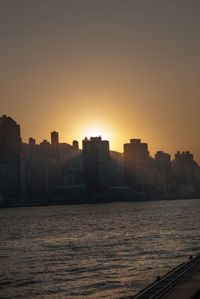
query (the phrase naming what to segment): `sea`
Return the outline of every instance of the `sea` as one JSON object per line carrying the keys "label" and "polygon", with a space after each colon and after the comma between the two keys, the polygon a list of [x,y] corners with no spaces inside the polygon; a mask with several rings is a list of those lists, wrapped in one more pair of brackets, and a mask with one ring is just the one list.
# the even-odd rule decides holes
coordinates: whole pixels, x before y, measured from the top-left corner
{"label": "sea", "polygon": [[44,299],[51,298],[117,298],[135,295],[139,291],[181,263],[188,261],[189,257],[200,253],[200,199],[191,199],[189,200],[153,201],[131,202],[118,202],[99,204],[68,205],[33,207],[9,208],[0,210],[0,298],[40,298]]}

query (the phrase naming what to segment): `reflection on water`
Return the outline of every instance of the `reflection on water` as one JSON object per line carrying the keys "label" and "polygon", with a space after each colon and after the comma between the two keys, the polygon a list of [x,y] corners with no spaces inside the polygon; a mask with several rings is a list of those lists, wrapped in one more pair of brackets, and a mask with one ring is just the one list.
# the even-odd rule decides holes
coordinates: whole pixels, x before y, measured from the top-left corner
{"label": "reflection on water", "polygon": [[199,219],[200,211],[200,200],[181,200],[175,201],[96,204],[92,205],[60,206],[5,209],[0,211],[0,297],[10,298],[115,298],[124,295],[132,295],[154,280],[158,275],[162,275],[176,265],[187,260],[188,256],[200,251],[200,223]]}

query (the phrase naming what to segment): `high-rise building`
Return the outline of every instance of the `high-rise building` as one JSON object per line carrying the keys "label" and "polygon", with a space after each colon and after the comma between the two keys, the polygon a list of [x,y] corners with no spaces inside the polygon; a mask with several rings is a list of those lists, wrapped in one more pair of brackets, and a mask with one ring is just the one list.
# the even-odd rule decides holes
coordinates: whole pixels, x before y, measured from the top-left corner
{"label": "high-rise building", "polygon": [[10,117],[3,115],[0,119],[0,194],[6,197],[16,197],[20,195],[20,176],[21,178],[20,169],[21,144],[20,130],[20,126]]}
{"label": "high-rise building", "polygon": [[157,191],[161,191],[159,192],[162,193],[166,194],[170,192],[170,185],[172,181],[172,175],[171,158],[170,154],[166,153],[162,151],[157,151],[157,152],[155,155],[155,167],[157,172],[155,176],[154,177],[154,184],[157,185]]}
{"label": "high-rise building", "polygon": [[58,132],[54,131],[52,132],[51,133],[51,145],[56,146],[58,145],[59,141],[59,137]]}
{"label": "high-rise building", "polygon": [[51,158],[52,154],[51,151],[51,147],[50,143],[46,140],[43,140],[40,144],[40,156],[43,158]]}
{"label": "high-rise building", "polygon": [[48,197],[51,193],[52,188],[58,184],[59,173],[58,172],[58,166],[54,160],[46,158],[42,158],[42,159],[37,160],[32,166],[30,170],[30,179],[29,186],[30,190],[29,190],[31,197],[41,198],[39,197],[44,198]]}
{"label": "high-rise building", "polygon": [[131,138],[130,143],[124,144],[124,170],[125,184],[132,186],[142,187],[148,184],[148,171],[150,159],[147,143],[142,143],[140,139],[132,139]]}
{"label": "high-rise building", "polygon": [[160,170],[162,170],[166,172],[166,173],[170,173],[171,171],[171,158],[170,154],[166,153],[165,153],[162,151],[157,151],[157,153],[155,155],[155,159],[156,167]]}
{"label": "high-rise building", "polygon": [[36,144],[36,140],[34,138],[30,137],[29,140],[29,144],[30,146],[34,146]]}
{"label": "high-rise building", "polygon": [[180,153],[182,152],[178,151],[175,155],[174,167],[175,173],[176,178],[178,183],[188,183],[195,182],[196,178],[195,179],[195,174],[196,164],[193,158],[193,154],[188,151]]}
{"label": "high-rise building", "polygon": [[83,141],[83,158],[84,178],[85,182],[88,189],[94,191],[102,191],[108,189],[110,185],[110,163],[109,146],[109,142],[101,139],[101,137],[92,137],[89,139],[85,138]]}
{"label": "high-rise building", "polygon": [[59,136],[58,132],[54,131],[52,132],[51,133],[51,148],[52,158],[56,160],[58,163],[59,159]]}
{"label": "high-rise building", "polygon": [[73,141],[72,145],[74,150],[79,150],[79,144],[77,140],[73,140]]}

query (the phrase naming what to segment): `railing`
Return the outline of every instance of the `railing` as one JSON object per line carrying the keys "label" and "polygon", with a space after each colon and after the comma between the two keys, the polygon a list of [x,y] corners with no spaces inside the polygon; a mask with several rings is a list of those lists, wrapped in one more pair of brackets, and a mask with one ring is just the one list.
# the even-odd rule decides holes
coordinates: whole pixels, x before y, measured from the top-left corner
{"label": "railing", "polygon": [[160,298],[173,288],[181,281],[187,276],[191,274],[199,268],[200,268],[200,254],[199,256],[192,258],[189,262],[182,264],[174,269],[170,272],[143,290],[134,296],[130,296],[126,298],[139,299],[156,299]]}

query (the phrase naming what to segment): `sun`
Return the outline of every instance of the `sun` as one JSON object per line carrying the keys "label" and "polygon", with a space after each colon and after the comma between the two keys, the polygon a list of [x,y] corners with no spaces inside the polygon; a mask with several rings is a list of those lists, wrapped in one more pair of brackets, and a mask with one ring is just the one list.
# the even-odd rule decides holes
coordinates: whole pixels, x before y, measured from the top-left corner
{"label": "sun", "polygon": [[88,138],[93,137],[97,137],[101,136],[102,138],[103,139],[108,140],[110,139],[110,135],[107,129],[102,126],[92,125],[89,126],[83,129],[82,134],[83,134],[83,138],[87,137]]}

